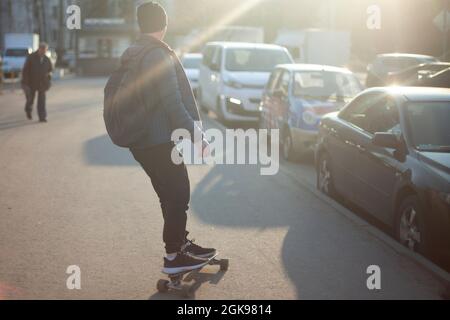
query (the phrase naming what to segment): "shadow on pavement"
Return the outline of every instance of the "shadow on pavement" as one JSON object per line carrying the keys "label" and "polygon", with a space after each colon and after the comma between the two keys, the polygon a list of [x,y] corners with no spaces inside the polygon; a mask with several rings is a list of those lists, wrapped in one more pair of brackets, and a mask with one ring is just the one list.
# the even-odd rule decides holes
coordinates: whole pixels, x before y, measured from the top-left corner
{"label": "shadow on pavement", "polygon": [[107,134],[99,136],[89,140],[85,143],[83,153],[84,151],[84,157],[87,164],[95,166],[137,166],[138,164],[134,159],[128,149],[124,148],[120,148],[114,145],[111,141]]}
{"label": "shadow on pavement", "polygon": [[36,121],[32,121],[25,119],[19,119],[21,120],[2,121],[0,123],[0,131],[21,127],[38,124],[38,122]]}
{"label": "shadow on pavement", "polygon": [[[286,227],[287,231],[279,251],[265,253],[281,259],[281,263],[287,276],[296,288],[297,298],[305,299],[364,299],[391,298],[422,298],[431,292],[417,290],[417,284],[414,280],[414,266],[403,262],[394,252],[388,250],[369,234],[357,227],[350,221],[335,213],[334,209],[323,202],[313,194],[294,186],[298,183],[280,172],[278,176],[260,176],[258,166],[221,166],[213,167],[193,191],[191,205],[192,213],[203,222],[215,226],[222,226],[235,229],[246,228],[254,228],[251,238],[239,239],[230,238],[229,243],[222,242],[222,246],[238,246],[240,241],[253,241],[252,247],[258,246],[263,251],[266,243],[280,241],[271,234],[257,231],[272,228]],[[366,286],[367,275],[366,268],[375,263],[384,266],[384,282],[389,289],[382,297],[378,292],[368,290]],[[256,267],[264,263],[264,259],[255,262]],[[229,255],[230,260],[238,259]],[[401,273],[403,280],[398,280]]]}

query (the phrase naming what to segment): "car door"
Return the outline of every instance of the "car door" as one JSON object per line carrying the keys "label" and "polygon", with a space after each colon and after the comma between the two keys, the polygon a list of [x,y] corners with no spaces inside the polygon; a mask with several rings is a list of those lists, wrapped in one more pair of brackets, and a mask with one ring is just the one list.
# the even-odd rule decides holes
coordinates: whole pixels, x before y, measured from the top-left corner
{"label": "car door", "polygon": [[394,133],[398,138],[400,142],[402,138],[402,132],[398,107],[394,99],[388,96],[384,96],[381,100],[366,111],[367,125],[365,129],[368,134],[364,134],[359,141],[360,148],[359,163],[356,172],[361,183],[360,192],[360,201],[366,210],[377,218],[389,225],[393,224],[394,220],[391,210],[397,182],[400,178],[404,169],[403,165],[404,161],[404,156],[397,150],[377,146],[372,143],[372,137],[377,132]]}
{"label": "car door", "polygon": [[284,125],[289,124],[289,99],[291,76],[291,72],[288,70],[284,70],[280,76],[278,83],[275,89],[274,103],[273,114],[274,121],[277,123],[277,128],[282,129]]}
{"label": "car door", "polygon": [[212,72],[211,67],[213,55],[215,51],[216,46],[212,45],[205,46],[203,53],[203,58],[202,63],[200,69],[200,77],[199,75],[200,80],[201,100],[201,104],[202,104],[210,109],[214,108],[215,101],[212,100],[211,89],[212,88],[211,79]]}
{"label": "car door", "polygon": [[275,100],[273,94],[276,87],[279,81],[281,75],[283,71],[282,69],[277,69],[272,72],[270,77],[265,90],[262,98],[261,111],[262,123],[261,121],[262,128],[273,129],[271,128],[276,128],[277,124],[275,123],[274,112],[275,104],[274,106]]}
{"label": "car door", "polygon": [[221,88],[222,74],[221,72],[222,68],[222,64],[223,48],[220,46],[216,46],[212,58],[210,70],[211,70],[210,81],[211,86],[209,92],[210,100],[214,110],[219,111],[215,108],[219,107],[218,102],[218,98],[221,93]]}
{"label": "car door", "polygon": [[328,130],[328,149],[331,161],[333,176],[333,182],[338,192],[347,199],[355,203],[360,204],[360,191],[362,183],[357,173],[357,169],[360,165],[361,152],[363,151],[361,143],[365,138],[370,136],[364,129],[366,125],[365,111],[377,101],[378,97],[378,93],[366,93],[355,98],[338,116],[338,121],[334,122]]}

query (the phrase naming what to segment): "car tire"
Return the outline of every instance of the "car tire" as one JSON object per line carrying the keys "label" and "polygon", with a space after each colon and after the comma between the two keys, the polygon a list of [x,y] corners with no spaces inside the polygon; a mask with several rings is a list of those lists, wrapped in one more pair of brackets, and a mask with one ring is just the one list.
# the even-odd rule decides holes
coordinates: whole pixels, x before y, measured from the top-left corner
{"label": "car tire", "polygon": [[331,164],[331,159],[327,152],[321,152],[317,163],[316,174],[316,185],[317,189],[326,195],[333,198],[337,196],[336,190],[334,185],[332,169]]}
{"label": "car tire", "polygon": [[398,241],[412,251],[417,252],[423,255],[428,255],[428,251],[427,230],[424,221],[424,213],[418,197],[414,195],[411,195],[406,197],[401,201],[396,213],[395,236]]}
{"label": "car tire", "polygon": [[280,146],[281,148],[281,152],[283,159],[289,161],[293,162],[297,159],[297,155],[294,148],[292,138],[292,136],[289,129],[285,129],[284,131],[283,129],[283,133]]}

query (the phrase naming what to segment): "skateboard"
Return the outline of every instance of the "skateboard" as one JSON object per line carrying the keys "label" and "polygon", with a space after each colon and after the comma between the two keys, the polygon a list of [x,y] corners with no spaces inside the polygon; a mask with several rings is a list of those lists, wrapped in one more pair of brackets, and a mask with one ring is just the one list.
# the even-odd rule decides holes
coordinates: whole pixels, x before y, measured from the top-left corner
{"label": "skateboard", "polygon": [[157,288],[158,292],[162,293],[166,293],[171,290],[182,295],[184,297],[188,298],[193,297],[192,286],[182,283],[185,276],[189,274],[200,270],[209,265],[216,265],[220,266],[220,271],[224,272],[228,270],[229,264],[229,259],[217,259],[218,253],[212,257],[206,260],[204,265],[199,268],[178,273],[174,274],[169,274],[163,273],[168,276],[169,280],[164,279],[160,279],[157,283]]}

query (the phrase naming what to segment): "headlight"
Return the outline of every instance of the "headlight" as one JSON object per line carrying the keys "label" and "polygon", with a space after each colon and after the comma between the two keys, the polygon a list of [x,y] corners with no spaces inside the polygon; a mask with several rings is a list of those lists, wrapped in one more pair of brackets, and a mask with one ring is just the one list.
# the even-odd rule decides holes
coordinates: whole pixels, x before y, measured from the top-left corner
{"label": "headlight", "polygon": [[230,87],[239,89],[243,87],[244,86],[240,83],[234,80],[228,80],[224,82],[226,86],[229,86]]}
{"label": "headlight", "polygon": [[241,100],[234,98],[229,98],[229,102],[237,105],[241,105],[242,104]]}

